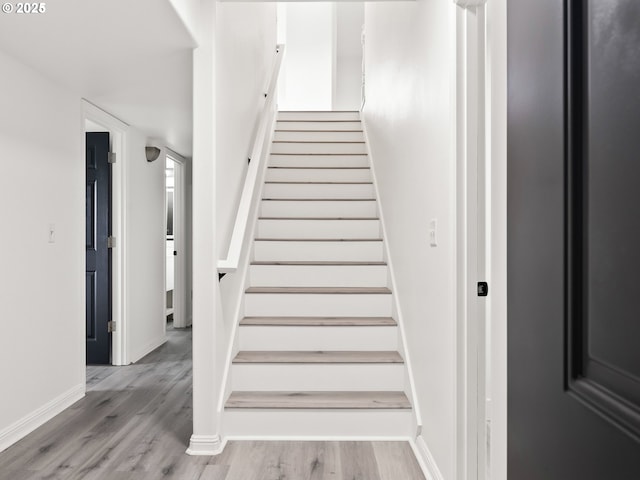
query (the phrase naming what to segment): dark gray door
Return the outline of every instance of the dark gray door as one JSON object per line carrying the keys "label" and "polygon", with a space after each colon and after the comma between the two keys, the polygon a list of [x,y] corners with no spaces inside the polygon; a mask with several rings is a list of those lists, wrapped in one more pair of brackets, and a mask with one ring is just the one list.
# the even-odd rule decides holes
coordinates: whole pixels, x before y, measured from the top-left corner
{"label": "dark gray door", "polygon": [[108,323],[111,319],[111,254],[107,242],[111,229],[111,168],[108,161],[109,149],[109,133],[86,133],[86,360],[88,364],[110,364],[111,336],[108,330]]}
{"label": "dark gray door", "polygon": [[509,480],[640,480],[640,0],[508,0],[508,323],[509,332],[508,381]]}

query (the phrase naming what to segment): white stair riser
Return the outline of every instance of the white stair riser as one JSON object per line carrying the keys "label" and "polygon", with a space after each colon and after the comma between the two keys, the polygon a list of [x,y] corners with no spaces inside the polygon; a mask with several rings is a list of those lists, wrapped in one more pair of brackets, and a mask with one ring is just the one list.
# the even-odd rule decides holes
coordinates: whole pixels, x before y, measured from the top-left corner
{"label": "white stair riser", "polygon": [[377,206],[376,201],[298,201],[291,200],[283,201],[271,200],[261,201],[261,217],[319,217],[324,218],[377,217]]}
{"label": "white stair riser", "polygon": [[311,184],[306,183],[294,184],[278,183],[280,184],[265,184],[263,195],[266,198],[347,198],[375,198],[375,192],[373,184],[368,183],[364,184],[333,184],[329,183]]}
{"label": "white stair riser", "polygon": [[226,409],[223,422],[224,435],[230,437],[246,436],[251,437],[305,437],[310,439],[314,437],[337,438],[352,438],[408,437],[415,434],[412,410],[366,410],[338,409],[316,410],[270,409]]}
{"label": "white stair riser", "polygon": [[391,316],[392,310],[392,296],[387,294],[275,294],[245,294],[245,316],[382,316]]}
{"label": "white stair riser", "polygon": [[232,390],[237,391],[389,391],[402,391],[404,386],[404,364],[398,364],[250,364],[233,364],[232,369]]}
{"label": "white stair riser", "polygon": [[307,153],[330,154],[350,154],[354,153],[361,154],[367,153],[366,147],[364,143],[283,143],[273,142],[271,149],[271,153]]}
{"label": "white stair riser", "polygon": [[318,182],[370,182],[372,178],[371,173],[369,168],[276,168],[268,168],[266,176],[266,181],[295,181]]}
{"label": "white stair riser", "polygon": [[367,261],[374,262],[383,260],[383,242],[379,241],[363,242],[352,241],[342,242],[306,242],[284,241],[256,241],[254,245],[254,260],[259,261]]}
{"label": "white stair riser", "polygon": [[258,221],[257,237],[262,238],[359,238],[381,238],[380,224],[378,220],[272,220],[262,219]]}
{"label": "white stair riser", "polygon": [[316,121],[318,122],[310,121],[299,122],[293,121],[283,121],[279,120],[276,124],[276,129],[291,130],[309,130],[316,131],[327,130],[331,131],[342,130],[362,130],[362,123],[359,121],[338,121],[334,122],[328,121]]}
{"label": "white stair riser", "polygon": [[239,349],[245,351],[370,351],[396,351],[398,347],[397,326],[241,326],[239,330]]}
{"label": "white stair riser", "polygon": [[362,131],[320,131],[316,132],[291,130],[277,130],[274,134],[274,140],[279,141],[299,141],[322,142],[330,142],[353,141],[360,142],[364,141],[364,136]]}
{"label": "white stair riser", "polygon": [[278,286],[315,287],[350,287],[354,286],[365,287],[387,287],[387,265],[260,265],[251,265],[250,270],[250,280],[251,286]]}
{"label": "white stair riser", "polygon": [[365,155],[280,155],[276,154],[270,156],[269,166],[282,167],[369,167],[368,157]]}
{"label": "white stair riser", "polygon": [[356,111],[352,112],[332,111],[280,111],[277,116],[277,121],[298,120],[318,120],[323,121],[336,120],[343,121],[347,120],[352,121],[356,121],[360,120],[360,114]]}

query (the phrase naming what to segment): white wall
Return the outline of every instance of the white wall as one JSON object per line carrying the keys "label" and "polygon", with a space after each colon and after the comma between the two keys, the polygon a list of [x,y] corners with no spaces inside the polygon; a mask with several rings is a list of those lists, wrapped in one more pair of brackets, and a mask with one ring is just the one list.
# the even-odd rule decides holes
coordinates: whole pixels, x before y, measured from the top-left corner
{"label": "white wall", "polygon": [[[0,379],[2,383],[2,396],[0,412],[0,451],[74,400],[83,395],[85,379],[84,242],[85,177],[80,98],[46,80],[36,72],[0,52],[0,166],[0,203],[2,210],[0,226],[1,259],[0,264],[0,302],[3,318],[0,324]],[[48,243],[48,224],[55,224],[55,244]]]}
{"label": "white wall", "polygon": [[165,299],[164,264],[166,248],[164,224],[165,208],[165,164],[162,157],[151,163],[147,162],[145,155],[147,137],[139,131],[132,127],[127,131],[126,177],[126,241],[125,304],[127,320],[129,362],[135,362],[166,341],[164,306]]}
{"label": "white wall", "polygon": [[[422,436],[444,478],[456,479],[456,366],[455,261],[456,248],[455,225],[455,155],[452,133],[455,110],[453,102],[452,62],[455,62],[453,13],[455,8],[453,2],[437,1],[399,3],[367,3],[365,7],[366,42],[365,49],[366,93],[367,101],[364,111],[379,189],[397,287],[397,295],[403,314],[419,404],[423,422]],[[428,226],[430,219],[438,219],[438,247],[429,247]]]}
{"label": "white wall", "polygon": [[343,3],[313,2],[281,3],[278,8],[278,42],[286,44],[286,54],[282,69],[282,76],[279,88],[278,106],[280,110],[359,110],[361,103],[361,85],[362,63],[361,31],[364,20],[364,4],[356,2]]}
{"label": "white wall", "polygon": [[336,3],[336,57],[335,94],[333,100],[333,110],[359,110],[361,105],[362,63],[362,53],[361,35],[364,22],[364,3],[350,2],[346,3]]}
{"label": "white wall", "polygon": [[286,45],[286,54],[282,69],[282,79],[279,90],[278,105],[280,110],[332,110],[335,61],[335,42],[336,38],[335,25],[335,4],[327,2],[302,2],[300,3],[287,3],[284,7],[285,17],[278,20],[285,23],[285,36],[281,39]]}
{"label": "white wall", "polygon": [[217,30],[216,34],[217,104],[217,186],[218,190],[217,229],[219,257],[225,258],[228,248],[243,187],[248,164],[247,160],[250,153],[259,114],[264,104],[264,96],[272,70],[276,44],[276,8],[274,3],[224,3],[217,3]]}
{"label": "white wall", "polygon": [[[216,5],[216,55],[216,140],[216,229],[218,249],[217,259],[226,258],[247,171],[248,164],[247,160],[253,145],[258,118],[265,104],[265,94],[274,66],[276,43],[276,3],[217,3]],[[236,272],[228,275],[219,282],[220,300],[217,304],[215,357],[216,377],[215,382],[216,394],[220,393],[227,354],[234,326],[238,322],[237,313],[238,302],[245,287],[241,268]],[[241,261],[246,258],[251,240],[247,238],[241,255]]]}

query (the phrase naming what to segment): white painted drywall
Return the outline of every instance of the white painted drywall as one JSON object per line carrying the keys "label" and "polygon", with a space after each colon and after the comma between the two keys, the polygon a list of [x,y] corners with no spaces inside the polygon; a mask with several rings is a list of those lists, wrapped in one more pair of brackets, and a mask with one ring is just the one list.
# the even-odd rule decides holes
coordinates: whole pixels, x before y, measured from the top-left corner
{"label": "white painted drywall", "polygon": [[276,8],[274,3],[217,3],[217,88],[217,160],[218,216],[217,229],[219,258],[225,258],[228,249],[247,170],[248,162],[258,118],[265,101],[264,96],[272,70],[276,45]]}
{"label": "white painted drywall", "polygon": [[164,307],[165,296],[164,271],[164,263],[166,248],[164,224],[165,208],[165,162],[162,156],[154,162],[147,162],[145,155],[147,137],[132,126],[127,133],[126,180],[126,235],[127,239],[126,252],[125,304],[127,320],[129,362],[135,362],[166,341]]}
{"label": "white painted drywall", "polygon": [[[456,57],[454,47],[453,2],[367,3],[365,7],[365,36],[366,103],[364,111],[386,225],[389,245],[397,283],[397,296],[403,313],[418,400],[423,420],[422,436],[444,478],[456,479],[456,409],[455,222],[455,153],[452,142],[453,99],[452,64]],[[430,219],[437,219],[438,247],[429,247],[428,227]]]}
{"label": "white painted drywall", "polygon": [[336,62],[335,85],[333,103],[333,110],[359,110],[361,105],[362,63],[362,52],[361,35],[364,22],[364,3],[353,2],[336,3]]}
{"label": "white painted drywall", "polygon": [[279,20],[285,23],[285,34],[278,40],[286,44],[286,54],[282,69],[282,82],[279,89],[278,104],[280,110],[332,110],[335,54],[335,4],[327,2],[302,2],[300,3],[288,3],[279,10],[285,12],[285,16]]}
{"label": "white painted drywall", "polygon": [[[35,71],[0,52],[0,166],[0,205],[2,210],[0,228],[1,259],[0,292],[3,319],[0,323],[0,379],[2,386],[0,417],[0,450],[27,433],[19,422],[31,416],[47,405],[51,408],[25,427],[32,428],[65,405],[50,403],[74,390],[76,398],[84,393],[85,373],[85,300],[84,241],[85,179],[80,97],[43,78]],[[55,224],[55,243],[49,243],[49,224]],[[10,431],[17,436],[4,436]]]}

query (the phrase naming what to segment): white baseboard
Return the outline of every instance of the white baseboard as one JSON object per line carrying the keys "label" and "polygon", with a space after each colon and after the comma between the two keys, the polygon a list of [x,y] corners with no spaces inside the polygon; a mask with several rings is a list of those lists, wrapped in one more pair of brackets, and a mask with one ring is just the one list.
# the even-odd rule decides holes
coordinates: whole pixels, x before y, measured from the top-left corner
{"label": "white baseboard", "polygon": [[167,342],[167,336],[163,334],[162,336],[153,340],[149,342],[136,352],[131,353],[130,358],[131,363],[135,363],[162,345]]}
{"label": "white baseboard", "polygon": [[410,444],[427,480],[444,480],[444,479],[427,445],[422,436],[418,436],[414,441],[410,441]]}
{"label": "white baseboard", "polygon": [[76,386],[42,406],[6,428],[0,431],[0,453],[12,445],[57,415],[80,399],[85,396],[85,382]]}
{"label": "white baseboard", "polygon": [[204,455],[208,456],[221,454],[226,444],[226,439],[223,440],[219,435],[197,435],[193,434],[191,437],[189,447],[185,452],[189,455]]}

